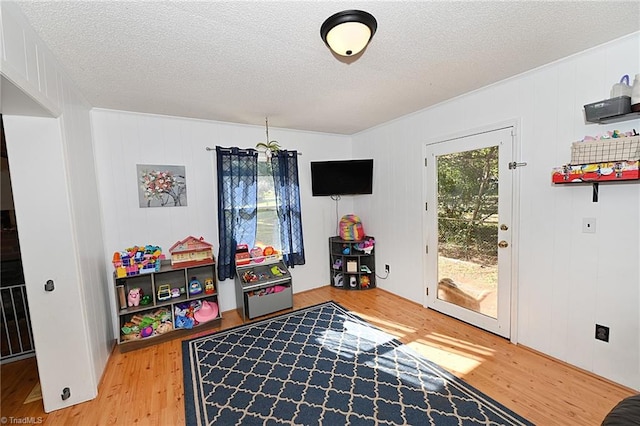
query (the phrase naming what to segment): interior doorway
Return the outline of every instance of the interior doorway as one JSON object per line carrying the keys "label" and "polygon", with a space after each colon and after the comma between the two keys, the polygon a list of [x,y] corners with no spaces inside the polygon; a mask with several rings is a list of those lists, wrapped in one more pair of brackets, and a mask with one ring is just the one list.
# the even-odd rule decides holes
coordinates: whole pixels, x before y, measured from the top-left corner
{"label": "interior doorway", "polygon": [[18,234],[11,183],[10,172],[2,115],[0,114],[1,166],[1,243],[0,262],[1,266],[0,285],[0,360],[1,364],[35,356],[35,351],[31,326]]}
{"label": "interior doorway", "polygon": [[429,307],[506,338],[511,338],[512,253],[513,171],[510,167],[513,156],[513,126],[453,138],[426,146],[426,182],[427,206],[425,219],[427,248],[426,253],[427,303]]}

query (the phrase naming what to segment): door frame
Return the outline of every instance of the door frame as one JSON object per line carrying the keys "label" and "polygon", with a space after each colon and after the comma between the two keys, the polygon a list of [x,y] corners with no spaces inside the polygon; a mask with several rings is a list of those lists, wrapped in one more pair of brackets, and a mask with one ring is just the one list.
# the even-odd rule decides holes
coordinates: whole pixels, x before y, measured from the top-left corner
{"label": "door frame", "polygon": [[[427,152],[430,145],[447,142],[451,140],[499,130],[512,127],[513,131],[512,161],[521,162],[521,149],[520,134],[521,124],[519,118],[512,119],[476,128],[469,129],[437,137],[427,139],[423,144],[422,152],[425,163],[422,172],[422,198],[423,202],[422,221],[422,240],[423,244],[422,267],[423,297],[423,306],[429,309],[428,284],[428,266],[426,248],[428,244],[428,213],[425,204],[428,196],[427,187]],[[511,262],[510,281],[511,285],[510,316],[510,341],[514,344],[518,342],[518,286],[520,226],[520,176],[522,165],[513,170],[512,193],[512,209],[511,238]]]}

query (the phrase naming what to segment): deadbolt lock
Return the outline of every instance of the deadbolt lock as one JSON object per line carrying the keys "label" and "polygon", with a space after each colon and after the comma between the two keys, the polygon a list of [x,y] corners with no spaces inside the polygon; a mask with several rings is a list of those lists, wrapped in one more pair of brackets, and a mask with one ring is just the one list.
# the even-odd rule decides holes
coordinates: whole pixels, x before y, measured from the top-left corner
{"label": "deadbolt lock", "polygon": [[508,247],[509,244],[504,240],[503,240],[499,242],[498,245],[500,248],[504,248]]}
{"label": "deadbolt lock", "polygon": [[500,226],[500,230],[505,231],[507,231],[509,229],[507,225],[505,224],[501,224]]}

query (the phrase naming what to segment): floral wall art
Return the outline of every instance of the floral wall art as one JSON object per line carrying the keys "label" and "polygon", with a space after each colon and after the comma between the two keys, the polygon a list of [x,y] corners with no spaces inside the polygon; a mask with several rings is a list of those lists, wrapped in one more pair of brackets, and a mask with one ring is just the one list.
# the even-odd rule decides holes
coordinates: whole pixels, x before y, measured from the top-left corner
{"label": "floral wall art", "polygon": [[145,165],[137,164],[137,171],[139,203],[141,208],[152,207],[162,207],[187,206],[187,198],[186,175],[184,166],[164,165]]}

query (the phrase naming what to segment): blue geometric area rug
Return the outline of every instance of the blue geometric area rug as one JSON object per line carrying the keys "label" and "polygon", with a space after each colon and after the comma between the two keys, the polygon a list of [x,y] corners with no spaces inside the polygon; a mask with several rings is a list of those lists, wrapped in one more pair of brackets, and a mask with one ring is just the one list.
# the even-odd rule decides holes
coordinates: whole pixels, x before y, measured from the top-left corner
{"label": "blue geometric area rug", "polygon": [[388,334],[379,330],[332,301],[183,342],[185,409],[187,425],[391,425],[531,425],[531,423],[421,356]]}

